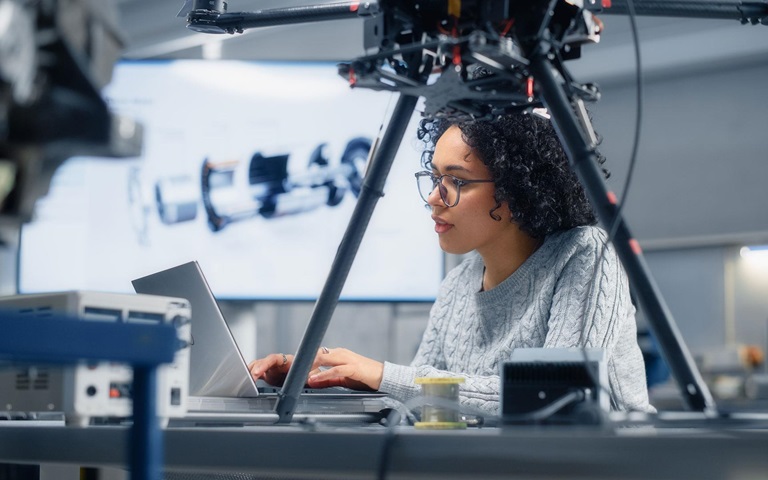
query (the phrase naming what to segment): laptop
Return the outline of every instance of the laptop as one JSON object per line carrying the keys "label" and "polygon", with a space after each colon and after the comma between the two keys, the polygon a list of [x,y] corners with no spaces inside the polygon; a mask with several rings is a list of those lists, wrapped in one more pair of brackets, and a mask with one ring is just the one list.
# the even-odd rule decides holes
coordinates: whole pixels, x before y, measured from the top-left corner
{"label": "laptop", "polygon": [[[186,298],[191,304],[191,331],[188,418],[200,421],[275,423],[278,416],[273,410],[281,389],[253,381],[245,360],[197,261],[192,261],[133,280],[132,284],[136,293]],[[333,421],[376,422],[383,418],[386,406],[382,400],[387,394],[376,392],[362,392],[339,388],[323,389],[303,389],[293,420],[309,420],[310,416],[320,414],[323,420]]]}

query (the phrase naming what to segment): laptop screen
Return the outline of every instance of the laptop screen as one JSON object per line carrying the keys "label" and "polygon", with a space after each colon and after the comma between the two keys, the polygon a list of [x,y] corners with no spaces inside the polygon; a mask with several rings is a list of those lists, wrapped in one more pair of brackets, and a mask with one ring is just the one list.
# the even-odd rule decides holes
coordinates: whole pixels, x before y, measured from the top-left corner
{"label": "laptop screen", "polygon": [[136,293],[179,297],[187,299],[191,305],[192,329],[192,342],[190,355],[190,396],[246,397],[258,397],[258,390],[247,368],[246,362],[242,355],[199,265],[195,260],[131,281]]}

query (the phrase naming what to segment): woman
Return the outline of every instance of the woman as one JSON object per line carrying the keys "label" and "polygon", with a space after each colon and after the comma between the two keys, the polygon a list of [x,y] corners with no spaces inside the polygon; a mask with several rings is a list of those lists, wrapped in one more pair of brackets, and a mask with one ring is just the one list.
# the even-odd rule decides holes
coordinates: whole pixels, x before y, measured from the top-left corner
{"label": "woman", "polygon": [[[338,386],[384,391],[401,402],[421,394],[413,379],[428,376],[461,376],[460,401],[464,405],[493,414],[499,414],[500,367],[515,348],[546,347],[584,347],[605,349],[614,409],[650,411],[642,356],[636,340],[635,309],[631,302],[627,278],[612,248],[604,248],[606,233],[593,225],[597,222],[584,191],[570,168],[550,121],[535,115],[515,114],[488,121],[453,123],[445,120],[423,121],[418,135],[427,145],[423,163],[427,171],[416,173],[420,191],[431,212],[442,250],[456,255],[474,252],[444,278],[419,349],[410,366],[375,361],[343,348],[321,349],[307,383],[311,388]],[[250,363],[252,377],[280,385],[291,364],[291,356],[271,355]]]}

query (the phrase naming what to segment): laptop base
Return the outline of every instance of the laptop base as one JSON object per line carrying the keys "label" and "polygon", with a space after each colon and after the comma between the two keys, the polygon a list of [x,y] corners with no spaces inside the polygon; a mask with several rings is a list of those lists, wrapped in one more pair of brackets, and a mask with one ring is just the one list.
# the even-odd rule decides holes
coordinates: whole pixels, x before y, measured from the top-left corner
{"label": "laptop base", "polygon": [[[280,417],[273,411],[278,398],[277,394],[264,393],[252,398],[218,397],[188,397],[188,412],[183,418],[172,418],[169,427],[275,425]],[[314,393],[305,397],[301,396],[297,405],[297,409],[293,417],[293,423],[369,424],[378,423],[387,416],[388,408],[384,401],[385,396],[359,396],[335,393],[322,394]]]}

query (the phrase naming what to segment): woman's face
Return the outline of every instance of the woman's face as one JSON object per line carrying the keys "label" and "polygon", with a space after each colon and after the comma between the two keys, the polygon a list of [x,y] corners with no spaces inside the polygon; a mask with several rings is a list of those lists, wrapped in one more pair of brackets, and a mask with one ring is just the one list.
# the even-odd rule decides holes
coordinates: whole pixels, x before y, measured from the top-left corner
{"label": "woman's face", "polygon": [[[461,185],[459,203],[453,207],[446,207],[436,187],[428,198],[441,248],[448,253],[462,254],[476,249],[482,255],[492,252],[494,248],[502,248],[504,239],[509,239],[509,234],[519,234],[519,230],[515,224],[509,221],[511,216],[508,204],[504,203],[493,213],[501,217],[500,221],[494,220],[489,213],[496,205],[494,194],[494,182]],[[437,175],[449,174],[463,180],[483,180],[492,179],[489,169],[463,140],[461,130],[456,126],[450,126],[436,143],[432,163],[433,173]],[[444,182],[451,182],[447,177]]]}

